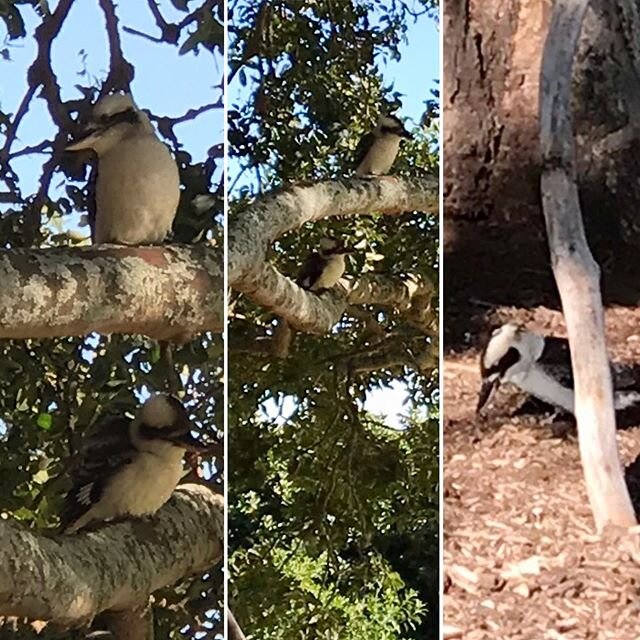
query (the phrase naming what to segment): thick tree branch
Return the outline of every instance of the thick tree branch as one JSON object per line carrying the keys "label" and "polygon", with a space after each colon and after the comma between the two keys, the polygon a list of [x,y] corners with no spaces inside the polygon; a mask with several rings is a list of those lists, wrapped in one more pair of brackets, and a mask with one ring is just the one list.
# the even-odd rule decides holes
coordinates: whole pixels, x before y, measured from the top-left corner
{"label": "thick tree branch", "polygon": [[224,534],[223,517],[223,498],[200,485],[182,485],[169,502],[151,519],[126,521],[74,536],[58,536],[51,538],[34,534],[18,522],[0,520],[0,533],[3,543],[0,549],[0,615],[52,621],[63,627],[76,627],[86,623],[102,611],[135,609],[146,605],[150,593],[192,574],[205,571],[222,559]]}
{"label": "thick tree branch", "polygon": [[154,247],[127,247],[106,245],[94,247],[0,251],[0,338],[43,338],[86,334],[92,331],[103,333],[137,333],[164,340],[179,340],[183,336],[207,330],[217,332],[223,329],[223,275],[222,250],[205,245]]}
{"label": "thick tree branch", "polygon": [[540,100],[541,148],[543,157],[542,196],[553,270],[562,302],[570,345],[575,385],[575,412],[578,426],[580,450],[588,494],[597,528],[601,531],[608,523],[630,527],[636,523],[620,463],[617,450],[612,384],[604,336],[604,319],[598,269],[587,244],[578,197],[570,103],[573,60],[588,0],[556,0],[543,56]]}
{"label": "thick tree branch", "polygon": [[246,209],[238,214],[229,226],[229,244],[228,267],[229,281],[232,287],[238,288],[239,283],[263,267],[268,247],[285,232],[298,228],[305,223],[333,216],[345,216],[360,215],[375,212],[390,215],[411,211],[436,213],[438,209],[438,178],[430,176],[418,178],[404,178],[396,176],[388,176],[378,179],[367,179],[355,178],[344,180],[292,186],[258,199]]}
{"label": "thick tree branch", "polygon": [[395,276],[367,274],[356,280],[344,279],[339,287],[319,295],[306,291],[281,273],[272,264],[266,263],[261,269],[250,276],[235,284],[235,288],[250,297],[254,302],[286,320],[292,326],[305,332],[321,334],[329,332],[337,322],[350,304],[369,304],[395,308],[409,312],[414,301],[422,296],[433,295],[434,284],[416,276]]}
{"label": "thick tree branch", "polygon": [[413,276],[397,277],[382,275],[368,275],[318,296],[302,289],[265,260],[267,248],[280,235],[307,222],[338,215],[348,216],[374,212],[391,215],[411,211],[435,212],[438,205],[438,181],[430,176],[408,179],[393,176],[376,179],[354,179],[314,184],[296,185],[259,199],[239,214],[230,226],[228,264],[230,286],[251,298],[253,302],[275,313],[297,329],[312,333],[327,333],[338,321],[348,306],[367,304],[394,307],[407,313],[407,319],[415,325],[426,329],[432,322],[430,303],[435,287],[423,278]]}

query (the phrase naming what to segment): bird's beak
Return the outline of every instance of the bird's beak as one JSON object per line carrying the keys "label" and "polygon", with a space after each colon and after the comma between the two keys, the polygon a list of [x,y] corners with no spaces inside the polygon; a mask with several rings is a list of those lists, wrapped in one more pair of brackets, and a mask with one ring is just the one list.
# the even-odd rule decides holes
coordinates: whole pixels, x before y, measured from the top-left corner
{"label": "bird's beak", "polygon": [[413,140],[413,138],[412,134],[407,131],[407,130],[403,128],[398,134],[401,137],[406,139]]}
{"label": "bird's beak", "polygon": [[482,409],[488,402],[493,394],[498,388],[500,385],[500,378],[496,376],[494,379],[488,378],[484,379],[479,393],[477,406],[476,409],[476,415],[480,413]]}
{"label": "bird's beak", "polygon": [[173,444],[179,447],[181,447],[189,451],[202,452],[207,450],[207,446],[195,437],[188,431],[181,430],[181,431],[172,433],[167,435],[166,439]]}
{"label": "bird's beak", "polygon": [[78,151],[88,149],[92,149],[103,133],[103,129],[94,129],[86,131],[84,136],[66,147],[65,146],[65,151]]}

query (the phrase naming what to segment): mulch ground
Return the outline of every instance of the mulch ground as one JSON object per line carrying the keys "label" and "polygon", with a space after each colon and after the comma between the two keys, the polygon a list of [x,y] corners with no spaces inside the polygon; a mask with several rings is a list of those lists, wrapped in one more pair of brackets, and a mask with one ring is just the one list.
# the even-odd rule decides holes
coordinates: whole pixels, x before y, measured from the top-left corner
{"label": "mulch ground", "polygon": [[[474,412],[480,381],[478,367],[479,347],[476,330],[465,335],[464,325],[448,327],[457,340],[448,344],[443,374],[444,394],[444,485],[445,638],[511,640],[640,640],[640,564],[632,560],[624,537],[618,538],[613,532],[601,539],[596,535],[585,490],[576,435],[554,437],[548,415],[522,413],[523,397],[505,388],[498,392],[485,419],[477,420]],[[451,318],[475,328],[513,320],[548,334],[565,336],[561,313],[546,306],[498,307],[467,297],[464,303],[453,301]],[[619,306],[606,309],[607,336],[612,358],[619,362],[640,362],[640,308]],[[640,453],[640,425],[617,433],[622,463],[629,465]]]}

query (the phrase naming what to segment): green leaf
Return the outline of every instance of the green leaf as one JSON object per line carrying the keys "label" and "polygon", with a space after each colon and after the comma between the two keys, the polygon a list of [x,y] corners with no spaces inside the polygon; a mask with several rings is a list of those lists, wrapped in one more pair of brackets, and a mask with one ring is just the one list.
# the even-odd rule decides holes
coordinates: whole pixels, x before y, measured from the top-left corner
{"label": "green leaf", "polygon": [[46,413],[42,413],[38,415],[37,422],[37,426],[41,429],[47,431],[51,429],[53,421],[51,414]]}

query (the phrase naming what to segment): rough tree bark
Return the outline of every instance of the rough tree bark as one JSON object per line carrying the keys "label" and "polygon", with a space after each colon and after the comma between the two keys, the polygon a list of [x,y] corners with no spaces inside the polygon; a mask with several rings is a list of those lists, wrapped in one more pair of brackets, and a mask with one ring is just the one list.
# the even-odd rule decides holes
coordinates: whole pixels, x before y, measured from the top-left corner
{"label": "rough tree bark", "polygon": [[185,333],[193,334],[207,330],[217,332],[222,331],[224,320],[223,251],[206,245],[153,247],[106,246],[34,250],[0,250],[0,338],[47,338],[61,336],[85,335],[91,332],[141,334],[160,340],[180,339]]}
{"label": "rough tree bark", "polygon": [[413,316],[419,316],[418,301],[423,304],[435,289],[435,285],[420,279],[367,277],[355,282],[347,282],[334,293],[318,296],[302,289],[266,261],[267,248],[285,232],[299,228],[305,223],[333,216],[359,215],[373,211],[388,215],[398,214],[409,211],[420,211],[435,214],[438,208],[438,179],[433,177],[407,179],[393,176],[377,180],[355,179],[290,187],[261,198],[236,216],[229,228],[228,276],[231,287],[249,297],[257,304],[277,314],[298,329],[316,333],[327,333],[339,319],[349,304],[375,304],[383,306],[397,306],[415,312]]}
{"label": "rough tree bark", "polygon": [[[192,574],[206,570],[222,559],[224,538],[223,497],[200,485],[188,484],[179,487],[169,502],[152,518],[126,521],[76,535],[47,537],[33,533],[16,521],[0,520],[0,615],[24,617],[34,620],[55,621],[56,627],[69,628],[86,624],[103,611],[127,611],[126,617],[144,610],[150,593]],[[115,624],[122,624],[122,619],[115,616]]]}
{"label": "rough tree bark", "polygon": [[597,528],[600,532],[609,524],[631,527],[636,523],[634,512],[627,490],[617,451],[612,383],[604,335],[604,315],[600,290],[600,272],[587,243],[579,204],[571,112],[571,80],[574,54],[589,0],[556,0],[543,55],[540,102],[541,146],[543,165],[541,188],[553,270],[559,290],[571,348],[572,365],[575,383],[575,414],[577,419],[580,449],[587,490]]}
{"label": "rough tree bark", "polygon": [[[505,304],[515,304],[524,287],[532,303],[551,305],[557,301],[549,266],[539,189],[540,172],[538,99],[541,57],[553,6],[551,0],[530,3],[523,0],[473,0],[444,3],[444,31],[447,44],[443,51],[444,77],[444,206],[444,288],[447,293],[448,327],[456,327],[451,314],[459,313],[462,320],[477,311],[468,305],[469,298],[493,301],[496,288],[514,295],[501,295]],[[640,281],[636,247],[640,244],[640,183],[636,180],[640,169],[640,101],[639,50],[640,17],[635,0],[592,0],[586,13],[574,63],[572,105],[581,206],[588,239],[597,261],[604,267],[604,290],[607,301],[625,302],[628,298],[618,291]],[[488,275],[479,283],[477,264]],[[463,340],[462,328],[451,338]]]}

